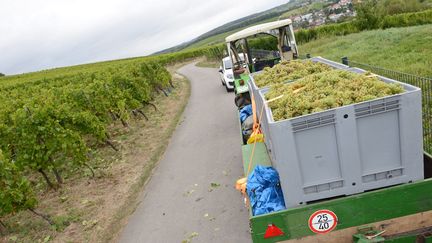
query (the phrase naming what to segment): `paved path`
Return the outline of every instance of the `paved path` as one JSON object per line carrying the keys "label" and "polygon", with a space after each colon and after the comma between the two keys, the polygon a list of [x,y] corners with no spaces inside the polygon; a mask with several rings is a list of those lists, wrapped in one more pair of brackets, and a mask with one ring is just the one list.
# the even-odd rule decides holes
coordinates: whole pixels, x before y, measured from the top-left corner
{"label": "paved path", "polygon": [[[121,235],[120,242],[156,242],[179,243],[190,238],[192,242],[209,242],[236,243],[251,242],[248,223],[248,213],[242,202],[241,196],[234,188],[235,180],[242,176],[240,138],[233,93],[227,93],[225,89],[221,84],[217,69],[195,67],[193,63],[179,69],[180,73],[188,77],[192,85],[192,93],[184,114],[184,120],[177,128],[163,158],[160,162],[146,188],[140,204],[132,216]],[[219,184],[212,187],[211,183]]]}

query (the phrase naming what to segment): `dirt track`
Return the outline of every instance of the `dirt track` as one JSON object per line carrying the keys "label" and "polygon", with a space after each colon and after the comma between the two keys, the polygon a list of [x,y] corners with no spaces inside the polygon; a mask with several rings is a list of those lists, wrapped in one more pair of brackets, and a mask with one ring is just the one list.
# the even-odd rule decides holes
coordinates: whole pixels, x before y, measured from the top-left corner
{"label": "dirt track", "polygon": [[216,69],[195,67],[192,63],[180,69],[179,73],[183,74],[191,81],[192,93],[181,122],[173,136],[163,158],[160,162],[146,187],[139,206],[131,217],[120,238],[120,242],[190,242],[213,242],[234,243],[251,242],[248,223],[248,213],[242,202],[241,196],[233,187],[235,182],[242,174],[240,138],[233,93],[227,93],[221,83]]}

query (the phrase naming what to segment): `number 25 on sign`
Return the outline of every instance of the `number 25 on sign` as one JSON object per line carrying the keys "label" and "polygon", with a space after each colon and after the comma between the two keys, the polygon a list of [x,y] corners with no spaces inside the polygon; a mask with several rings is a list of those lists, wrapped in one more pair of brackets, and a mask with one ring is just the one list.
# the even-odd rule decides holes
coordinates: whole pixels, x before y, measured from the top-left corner
{"label": "number 25 on sign", "polygon": [[310,217],[308,221],[309,228],[315,233],[320,234],[324,234],[329,232],[336,228],[338,222],[337,217],[335,213],[329,210],[323,209],[325,210],[319,210],[313,213]]}

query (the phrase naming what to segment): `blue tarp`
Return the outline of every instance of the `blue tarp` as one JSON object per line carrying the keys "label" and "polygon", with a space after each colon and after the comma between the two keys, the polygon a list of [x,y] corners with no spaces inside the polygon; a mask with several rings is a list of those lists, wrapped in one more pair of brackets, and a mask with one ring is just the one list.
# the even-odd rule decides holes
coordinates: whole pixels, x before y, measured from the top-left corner
{"label": "blue tarp", "polygon": [[252,107],[251,105],[247,105],[243,107],[240,111],[240,120],[242,124],[246,118],[252,115]]}
{"label": "blue tarp", "polygon": [[268,167],[257,165],[253,171],[248,177],[246,186],[248,195],[250,199],[250,203],[252,208],[252,213],[254,216],[282,210],[286,209],[280,184],[278,172],[272,167]]}

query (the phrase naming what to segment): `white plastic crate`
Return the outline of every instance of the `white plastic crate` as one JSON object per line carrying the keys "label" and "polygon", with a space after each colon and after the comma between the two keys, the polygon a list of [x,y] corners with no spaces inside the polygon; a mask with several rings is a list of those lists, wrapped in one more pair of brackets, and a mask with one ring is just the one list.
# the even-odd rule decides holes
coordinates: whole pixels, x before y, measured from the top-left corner
{"label": "white plastic crate", "polygon": [[[257,87],[254,80],[254,76],[255,76],[261,73],[263,71],[259,71],[254,73],[250,75],[250,79],[248,83],[248,87],[251,94],[251,98],[253,94],[253,96],[256,104],[257,116],[260,117],[260,116],[264,102],[264,101],[259,92],[260,91],[264,91],[268,90],[268,87],[264,87],[260,88]],[[332,61],[321,57],[312,57],[314,58],[307,59],[307,60],[320,63],[325,64],[335,69],[345,69],[343,70],[349,69],[349,66]],[[261,127],[263,131],[264,134],[268,134],[268,123],[267,118],[264,114],[262,117],[262,122]],[[269,136],[265,136],[264,139],[268,150],[272,151],[272,141],[269,140]]]}
{"label": "white plastic crate", "polygon": [[[268,87],[264,87],[258,88],[256,85],[253,77],[263,72],[261,71],[254,73],[250,75],[250,79],[248,83],[248,87],[251,94],[255,97],[255,101],[257,105],[257,112],[261,111],[261,109],[263,102],[260,98],[259,91],[260,90],[266,89]],[[329,66],[335,69],[349,69],[349,66],[332,61],[321,57],[314,57],[306,60],[310,60],[309,61],[321,63]]]}
{"label": "white plastic crate", "polygon": [[[287,207],[293,207],[313,201],[337,196],[354,194],[374,189],[423,179],[422,146],[421,90],[416,87],[379,76],[380,80],[389,83],[400,83],[406,91],[400,94],[332,109],[321,112],[275,122],[269,107],[265,103],[265,118],[262,122],[266,143],[273,165],[279,173],[285,201]],[[269,89],[259,90],[260,99],[264,100],[264,95]],[[348,68],[351,72],[364,73],[364,69]]]}

